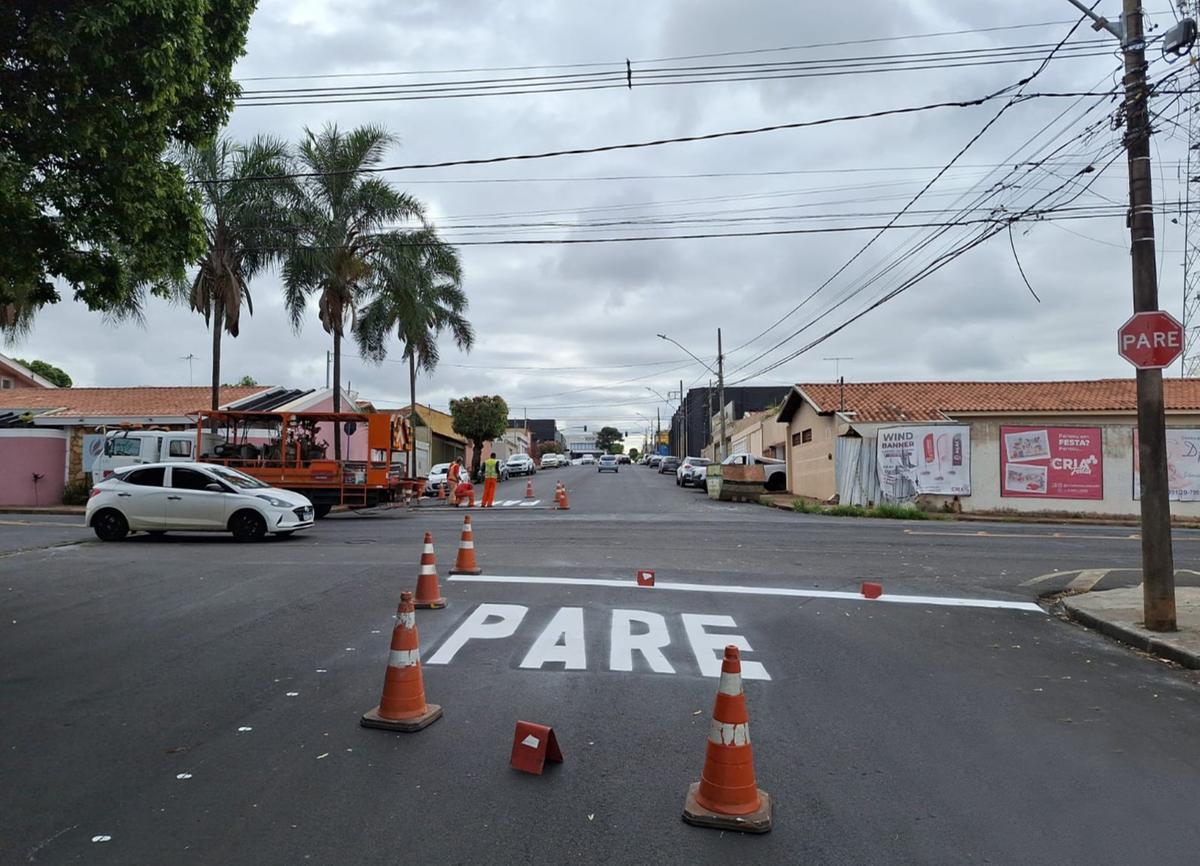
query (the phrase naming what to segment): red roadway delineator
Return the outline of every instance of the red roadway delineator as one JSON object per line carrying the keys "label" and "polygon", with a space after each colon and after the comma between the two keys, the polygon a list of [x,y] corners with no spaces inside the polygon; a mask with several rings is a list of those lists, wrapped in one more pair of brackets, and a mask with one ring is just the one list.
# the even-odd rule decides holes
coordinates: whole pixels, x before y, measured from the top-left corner
{"label": "red roadway delineator", "polygon": [[881,584],[874,582],[863,582],[861,585],[861,594],[868,599],[877,599],[882,595],[883,589]]}
{"label": "red roadway delineator", "polygon": [[510,767],[528,773],[541,775],[546,762],[563,763],[563,757],[552,727],[525,721],[517,720],[510,760]]}
{"label": "red roadway delineator", "polygon": [[650,569],[638,569],[636,573],[637,586],[642,586],[653,587],[655,582],[655,571]]}
{"label": "red roadway delineator", "polygon": [[748,724],[748,714],[742,687],[739,650],[730,644],[726,649],[708,737],[705,762],[700,781],[691,785],[687,792],[682,817],[688,824],[744,832],[765,833],[772,827],[772,805],[770,796],[757,787]]}

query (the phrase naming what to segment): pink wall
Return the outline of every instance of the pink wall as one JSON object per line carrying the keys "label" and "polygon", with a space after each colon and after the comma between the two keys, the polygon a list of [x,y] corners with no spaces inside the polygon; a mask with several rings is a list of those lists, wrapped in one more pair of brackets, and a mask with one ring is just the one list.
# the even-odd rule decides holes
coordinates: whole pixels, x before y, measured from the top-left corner
{"label": "pink wall", "polygon": [[[342,436],[343,454],[343,459],[359,461],[366,460],[368,456],[368,437],[367,422],[365,416],[359,424],[356,431],[352,437]],[[329,443],[326,455],[331,460],[334,455],[334,436],[332,424],[324,423],[318,426],[318,440],[323,440]],[[333,398],[331,394],[328,398],[302,410],[304,412],[333,412]],[[343,400],[342,412],[353,412],[352,406]]]}
{"label": "pink wall", "polygon": [[[56,430],[0,429],[0,505],[12,506],[57,505],[62,504],[67,441],[67,433]],[[43,476],[35,485],[33,479],[34,472]]]}

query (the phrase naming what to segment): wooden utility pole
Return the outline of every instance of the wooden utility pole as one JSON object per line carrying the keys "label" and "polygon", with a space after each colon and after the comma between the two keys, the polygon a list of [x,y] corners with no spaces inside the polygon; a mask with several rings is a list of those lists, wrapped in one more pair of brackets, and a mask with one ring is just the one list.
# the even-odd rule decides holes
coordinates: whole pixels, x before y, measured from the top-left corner
{"label": "wooden utility pole", "polygon": [[[1144,625],[1153,631],[1175,631],[1176,625],[1173,557],[1166,447],[1166,433],[1163,377],[1161,369],[1140,369],[1136,372],[1141,496]],[[1159,310],[1150,155],[1150,129],[1142,5],[1141,0],[1124,0],[1125,114],[1130,200],[1131,254],[1134,312]]]}
{"label": "wooden utility pole", "polygon": [[722,344],[721,328],[717,328],[718,352],[717,360],[718,364],[718,393],[720,420],[720,435],[721,439],[719,451],[719,460],[723,461],[726,456],[726,429],[725,406],[724,377],[724,358]]}
{"label": "wooden utility pole", "polygon": [[[1093,29],[1107,31],[1120,39],[1124,55],[1125,117],[1125,139],[1128,167],[1133,304],[1135,313],[1159,310],[1156,267],[1150,143],[1149,91],[1147,85],[1142,0],[1123,0],[1122,26],[1115,26],[1076,0],[1067,0],[1093,20]],[[1176,610],[1166,442],[1165,406],[1162,369],[1138,369],[1136,375],[1142,555],[1144,626],[1151,631],[1176,631]]]}

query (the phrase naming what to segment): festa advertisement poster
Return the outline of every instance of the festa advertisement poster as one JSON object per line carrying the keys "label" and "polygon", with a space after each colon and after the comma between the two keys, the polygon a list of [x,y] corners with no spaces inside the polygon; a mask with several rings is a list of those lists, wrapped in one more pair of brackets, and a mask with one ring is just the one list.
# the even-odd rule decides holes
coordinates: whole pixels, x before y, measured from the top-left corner
{"label": "festa advertisement poster", "polygon": [[1000,430],[1001,496],[1016,497],[1091,500],[1103,500],[1103,453],[1102,432],[1099,428],[1034,427],[1002,426]]}
{"label": "festa advertisement poster", "polygon": [[888,499],[900,501],[921,494],[970,495],[970,428],[965,425],[923,425],[881,428],[877,440],[877,471],[882,491]]}
{"label": "festa advertisement poster", "polygon": [[[1175,428],[1167,427],[1166,434],[1169,497],[1170,501],[1200,501],[1200,428]],[[1133,470],[1133,498],[1140,501],[1140,469],[1138,451],[1138,432],[1134,427],[1132,456]]]}

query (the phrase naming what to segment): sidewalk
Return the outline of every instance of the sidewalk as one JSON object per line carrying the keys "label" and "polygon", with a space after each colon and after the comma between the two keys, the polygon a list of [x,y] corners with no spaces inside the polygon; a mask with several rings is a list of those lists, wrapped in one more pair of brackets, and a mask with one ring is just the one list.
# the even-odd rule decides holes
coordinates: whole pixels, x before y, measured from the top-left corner
{"label": "sidewalk", "polygon": [[1071,619],[1139,649],[1166,658],[1190,669],[1200,669],[1200,587],[1176,587],[1177,631],[1169,633],[1151,632],[1141,626],[1143,612],[1142,587],[1128,587],[1118,589],[1097,591],[1062,598],[1058,606]]}

